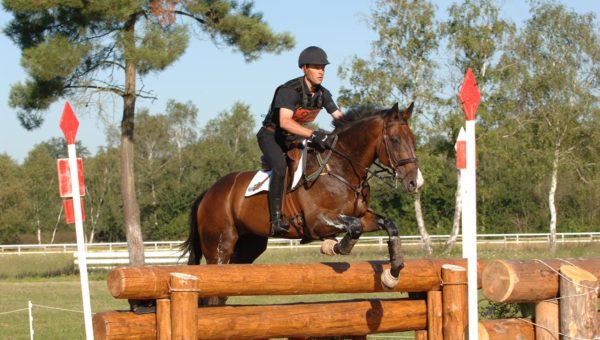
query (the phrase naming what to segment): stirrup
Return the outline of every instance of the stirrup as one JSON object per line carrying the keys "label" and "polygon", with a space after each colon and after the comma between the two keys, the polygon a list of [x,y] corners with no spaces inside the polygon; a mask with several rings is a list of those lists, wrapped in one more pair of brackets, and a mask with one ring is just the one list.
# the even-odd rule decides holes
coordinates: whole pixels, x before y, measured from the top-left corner
{"label": "stirrup", "polygon": [[270,236],[284,236],[288,234],[289,228],[289,224],[288,224],[281,218],[277,218],[273,220],[272,220],[270,224],[271,224],[271,229]]}

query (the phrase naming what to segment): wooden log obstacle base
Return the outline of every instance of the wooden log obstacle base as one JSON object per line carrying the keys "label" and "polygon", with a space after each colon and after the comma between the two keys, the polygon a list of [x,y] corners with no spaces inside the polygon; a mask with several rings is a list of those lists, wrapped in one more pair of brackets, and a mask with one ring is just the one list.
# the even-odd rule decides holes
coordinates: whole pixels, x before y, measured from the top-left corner
{"label": "wooden log obstacle base", "polygon": [[[332,336],[336,335],[359,336],[375,333],[414,330],[416,339],[463,339],[468,320],[466,316],[466,260],[438,260],[407,260],[395,292],[424,292],[426,297],[421,300],[402,299],[392,295],[390,299],[372,299],[276,305],[196,307],[195,302],[199,297],[256,295],[284,295],[383,292],[379,275],[390,266],[383,262],[331,263],[308,264],[140,267],[124,267],[113,270],[108,277],[109,290],[114,297],[125,299],[151,299],[157,301],[157,313],[140,315],[129,312],[105,312],[94,315],[94,331],[97,339],[216,339],[220,338],[247,339],[282,337]],[[535,303],[536,316],[532,319],[483,320],[478,323],[479,339],[513,339],[534,340],[557,339],[560,334],[580,338],[590,335],[600,336],[600,314],[597,310],[598,282],[600,275],[600,259],[581,259],[577,260],[496,260],[484,267],[478,262],[479,284],[487,298],[496,302]],[[560,298],[560,306],[554,299]]]}
{"label": "wooden log obstacle base", "polygon": [[483,291],[486,297],[495,302],[515,303],[524,302],[536,302],[556,298],[559,293],[559,270],[562,265],[572,265],[588,271],[596,277],[600,277],[600,258],[598,259],[541,260],[496,260],[488,264],[483,272],[482,281]]}
{"label": "wooden log obstacle base", "polygon": [[[393,297],[356,300],[276,305],[199,307],[190,312],[191,302],[201,297],[254,295],[285,295],[347,293],[367,293],[384,292],[380,279],[381,272],[390,267],[385,262],[375,262],[257,265],[215,265],[117,268],[109,274],[108,283],[109,289],[113,297],[127,299],[157,299],[157,313],[138,315],[134,313],[114,311],[98,313],[94,317],[94,330],[97,339],[177,339],[181,338],[210,339],[252,339],[278,337],[337,336],[362,336],[368,334],[416,330],[420,335],[427,334],[428,324],[436,324],[436,332],[440,332],[443,324],[438,318],[447,314],[457,319],[455,306],[466,306],[466,301],[452,301],[452,308],[445,310],[442,301],[442,266],[464,273],[452,284],[453,288],[462,287],[466,291],[465,259],[407,260],[401,273],[398,285],[393,292],[439,292],[430,296],[432,308],[428,309],[428,299],[408,299]],[[453,299],[465,297],[456,293]],[[432,332],[428,339],[437,338]],[[186,316],[181,316],[182,310],[186,310]],[[480,273],[484,263],[479,263]]]}
{"label": "wooden log obstacle base", "polygon": [[600,259],[571,259],[567,260],[496,260],[486,266],[482,276],[482,286],[484,294],[489,300],[502,303],[535,303],[535,316],[534,320],[518,319],[481,321],[479,327],[479,339],[513,339],[516,333],[522,339],[548,340],[561,338],[578,339],[592,339],[596,336],[600,336],[600,314],[597,310],[598,306],[600,267]]}

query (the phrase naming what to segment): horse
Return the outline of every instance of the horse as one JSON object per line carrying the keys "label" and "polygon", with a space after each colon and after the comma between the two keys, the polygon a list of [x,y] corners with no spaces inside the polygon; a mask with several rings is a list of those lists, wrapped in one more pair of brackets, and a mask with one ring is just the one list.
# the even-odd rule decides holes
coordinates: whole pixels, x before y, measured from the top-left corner
{"label": "horse", "polygon": [[[286,200],[291,198],[299,213],[285,238],[292,239],[302,239],[303,243],[319,240],[323,241],[322,252],[329,255],[347,255],[363,233],[385,229],[389,238],[388,245],[390,268],[382,273],[381,280],[385,289],[393,289],[398,282],[400,272],[404,265],[404,257],[397,227],[393,221],[372,211],[368,206],[370,195],[368,180],[373,172],[370,168],[378,160],[402,185],[407,192],[413,194],[419,190],[423,182],[415,151],[415,138],[408,124],[414,107],[412,103],[400,113],[397,102],[391,109],[364,109],[347,112],[342,119],[334,121],[334,129],[331,135],[334,141],[329,150],[309,149],[305,174],[318,174],[308,179],[306,175],[303,183],[293,191],[286,193]],[[256,171],[243,171],[228,174],[218,180],[206,191],[198,196],[191,208],[189,236],[182,246],[182,250],[189,255],[188,265],[198,265],[204,255],[207,264],[250,264],[266,250],[270,229],[267,194],[263,193],[245,198],[245,192]],[[346,233],[338,243],[336,235]]]}

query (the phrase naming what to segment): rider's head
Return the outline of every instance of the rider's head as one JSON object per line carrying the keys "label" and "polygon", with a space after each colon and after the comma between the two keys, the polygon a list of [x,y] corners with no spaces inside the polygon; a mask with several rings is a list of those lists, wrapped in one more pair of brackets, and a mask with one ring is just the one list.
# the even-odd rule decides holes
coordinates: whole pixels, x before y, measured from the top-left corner
{"label": "rider's head", "polygon": [[306,79],[313,85],[318,85],[322,84],[325,67],[329,62],[327,58],[327,55],[324,50],[316,46],[309,46],[300,53],[298,61],[298,65],[303,71]]}

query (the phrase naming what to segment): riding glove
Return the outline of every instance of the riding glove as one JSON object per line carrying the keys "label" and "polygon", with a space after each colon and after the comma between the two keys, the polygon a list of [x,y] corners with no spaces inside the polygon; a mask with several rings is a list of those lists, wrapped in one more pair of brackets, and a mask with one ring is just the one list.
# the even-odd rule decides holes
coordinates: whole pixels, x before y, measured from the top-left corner
{"label": "riding glove", "polygon": [[326,131],[319,129],[316,130],[314,130],[310,138],[310,142],[315,145],[317,145],[323,150],[332,148],[329,140],[329,135]]}

